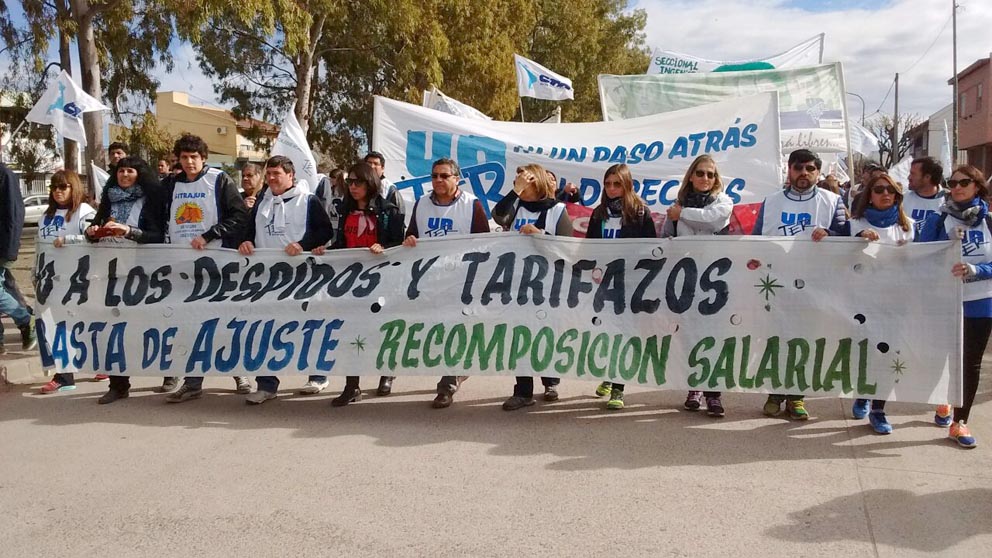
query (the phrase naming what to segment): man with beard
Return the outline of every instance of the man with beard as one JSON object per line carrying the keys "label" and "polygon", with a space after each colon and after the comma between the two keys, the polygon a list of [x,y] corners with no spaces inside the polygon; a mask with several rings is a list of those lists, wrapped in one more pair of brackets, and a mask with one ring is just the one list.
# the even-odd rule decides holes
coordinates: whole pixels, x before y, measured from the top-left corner
{"label": "man with beard", "polygon": [[[797,237],[807,237],[817,242],[828,236],[849,236],[850,230],[845,205],[839,195],[816,186],[822,165],[820,158],[809,149],[801,149],[790,153],[788,165],[788,188],[767,196],[763,203],[753,230],[754,235]],[[804,407],[804,396],[772,394],[768,398],[763,409],[766,415],[775,416],[781,413],[781,405],[784,400],[790,417],[796,420],[807,420],[810,416]]]}
{"label": "man with beard", "polygon": [[906,194],[903,203],[904,212],[914,223],[915,231],[919,232],[924,222],[929,215],[937,213],[946,196],[947,192],[940,187],[943,177],[943,168],[941,164],[931,157],[924,157],[913,160],[908,178],[910,192]]}

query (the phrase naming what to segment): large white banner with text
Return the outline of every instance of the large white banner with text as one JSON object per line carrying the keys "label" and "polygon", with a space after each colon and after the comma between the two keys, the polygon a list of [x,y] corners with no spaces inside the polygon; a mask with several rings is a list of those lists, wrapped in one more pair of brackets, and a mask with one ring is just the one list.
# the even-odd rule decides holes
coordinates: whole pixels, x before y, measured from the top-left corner
{"label": "large white banner with text", "polygon": [[805,240],[752,237],[691,237],[672,239],[585,240],[504,233],[422,240],[416,248],[396,247],[376,256],[365,250],[338,250],[319,257],[261,250],[249,258],[221,248],[199,252],[181,246],[39,246],[37,314],[43,361],[57,371],[138,375],[541,375],[593,381],[611,380],[651,388],[849,396],[933,403],[960,402],[961,286],[948,271],[961,252],[958,242],[893,245],[851,239]]}
{"label": "large white banner with text", "polygon": [[705,72],[727,72],[732,71],[777,69],[816,65],[822,63],[822,55],[824,34],[821,33],[779,54],[760,59],[752,59],[732,61],[717,61],[657,48],[653,52],[646,74],[671,74]]}

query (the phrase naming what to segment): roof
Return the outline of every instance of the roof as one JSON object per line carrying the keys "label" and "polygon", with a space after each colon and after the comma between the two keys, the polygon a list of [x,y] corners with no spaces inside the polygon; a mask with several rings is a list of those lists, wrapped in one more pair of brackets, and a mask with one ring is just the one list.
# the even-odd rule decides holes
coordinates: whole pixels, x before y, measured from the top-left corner
{"label": "roof", "polygon": [[237,120],[237,128],[240,130],[248,130],[254,128],[256,128],[264,134],[278,135],[280,128],[276,125],[260,120],[251,118]]}
{"label": "roof", "polygon": [[[969,74],[978,70],[983,66],[988,65],[992,56],[988,58],[983,58],[976,61],[970,65],[962,71],[957,74],[959,80]],[[948,80],[948,85],[953,85],[954,81],[954,76]]]}

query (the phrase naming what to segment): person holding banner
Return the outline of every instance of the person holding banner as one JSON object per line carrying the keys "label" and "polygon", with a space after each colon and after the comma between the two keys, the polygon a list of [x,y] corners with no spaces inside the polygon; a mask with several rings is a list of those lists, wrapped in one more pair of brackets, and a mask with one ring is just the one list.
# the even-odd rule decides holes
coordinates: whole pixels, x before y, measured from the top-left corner
{"label": "person holding banner", "polygon": [[[849,236],[850,230],[846,208],[840,196],[816,186],[822,165],[821,159],[809,149],[799,149],[790,154],[788,162],[788,187],[767,197],[762,203],[752,234],[769,236],[806,237],[816,242],[830,235]],[[782,403],[786,401],[786,407],[790,417],[796,420],[808,420],[809,415],[805,407],[803,396],[773,394],[768,396],[762,411],[769,416],[778,416],[781,412]]]}
{"label": "person holding banner", "polygon": [[[657,234],[651,214],[642,198],[633,190],[633,181],[629,168],[626,164],[615,164],[607,169],[603,181],[604,189],[601,203],[594,209],[589,221],[586,238],[656,238]],[[609,410],[619,410],[624,408],[624,384],[606,381],[601,383],[595,391],[597,396],[610,396],[605,407]]]}
{"label": "person holding banner", "polygon": [[[962,260],[952,266],[951,273],[963,281],[963,405],[954,409],[948,436],[964,448],[974,448],[978,444],[967,425],[979,384],[982,360],[992,329],[992,238],[992,217],[989,213],[989,190],[982,172],[973,165],[958,166],[947,183],[949,191],[948,198],[937,213],[926,218],[917,238],[921,242],[939,241],[957,237],[962,239]],[[939,407],[935,419],[938,425],[943,426],[941,410]]]}
{"label": "person holding banner", "polygon": [[[404,217],[397,206],[380,195],[382,186],[379,176],[368,163],[363,162],[350,167],[347,180],[348,190],[343,202],[335,239],[330,248],[367,248],[374,254],[382,254],[386,248],[397,246],[403,242]],[[344,391],[330,403],[338,407],[362,400],[359,376],[347,376]],[[384,396],[391,394],[393,376],[381,376],[377,391],[377,395]],[[321,246],[314,249],[313,253],[319,255],[324,253],[325,247]]]}
{"label": "person holding banner", "polygon": [[[114,167],[115,171],[101,193],[99,208],[92,217],[90,225],[84,231],[85,239],[91,242],[112,243],[161,243],[163,229],[161,188],[156,171],[140,158],[126,156],[117,160]],[[98,400],[98,404],[109,404],[129,396],[130,379],[125,376],[111,376],[109,390]],[[177,383],[176,378],[166,377],[163,382],[161,390],[172,390]]]}
{"label": "person holding banner", "polygon": [[[730,218],[733,208],[733,202],[723,191],[724,186],[715,161],[710,155],[701,155],[694,160],[686,172],[675,202],[667,211],[667,217],[662,232],[662,238],[684,236],[725,234],[729,228]],[[703,397],[705,397],[707,414],[713,417],[722,417],[726,414],[721,399],[722,392],[690,390],[684,403],[684,408],[691,411],[696,411],[700,409]]]}
{"label": "person holding banner", "polygon": [[[852,209],[851,234],[869,241],[883,241],[904,244],[913,240],[915,230],[912,222],[903,211],[903,189],[890,175],[884,174],[871,180],[866,187],[864,195],[858,196]],[[885,435],[892,433],[892,427],[885,415],[884,408],[886,401],[877,399],[871,401],[869,413],[869,399],[858,399],[853,402],[852,414],[855,419],[862,419],[868,416],[870,425],[876,433]]]}
{"label": "person holding banner", "polygon": [[[206,142],[197,136],[185,134],[176,141],[173,150],[182,168],[182,172],[166,181],[163,188],[164,206],[166,210],[166,243],[188,245],[196,250],[204,250],[209,244],[218,245],[227,248],[237,248],[242,229],[249,213],[234,181],[223,171],[204,166],[209,152]],[[181,387],[166,398],[168,403],[178,403],[201,397],[203,377],[188,377]],[[246,377],[234,376],[237,392],[246,395],[251,392],[251,386]]]}
{"label": "person holding banner", "polygon": [[[515,197],[506,196],[497,206],[504,203],[499,220],[495,208],[492,217],[499,223],[505,224],[504,229],[517,231],[523,234],[544,234],[571,237],[573,233],[572,223],[564,204],[555,200],[555,185],[551,182],[545,168],[536,164],[529,164],[518,169],[513,185]],[[533,397],[534,381],[533,376],[517,376],[512,396],[503,403],[503,410],[511,411],[536,404]],[[560,377],[541,377],[545,389],[543,399],[547,402],[557,401],[559,397],[557,386],[560,382]],[[510,198],[510,202],[504,205],[506,198]]]}
{"label": "person holding banner", "polygon": [[[432,190],[430,194],[422,197],[415,203],[403,245],[411,248],[416,247],[418,238],[424,237],[431,238],[490,232],[488,220],[481,202],[471,193],[462,191],[459,187],[460,177],[460,167],[453,159],[443,158],[433,162],[431,174]],[[437,394],[432,403],[432,407],[438,409],[449,407],[453,401],[453,396],[466,376],[447,375],[441,378],[437,385]]]}
{"label": "person holding banner", "polygon": [[[260,201],[253,206],[243,240],[238,249],[242,255],[251,256],[256,248],[282,248],[288,256],[296,256],[327,244],[333,235],[331,222],[317,197],[296,186],[294,162],[285,156],[278,155],[270,158],[265,165],[265,177],[268,188],[262,192]],[[257,376],[256,380],[257,390],[246,397],[247,404],[261,404],[268,400],[276,398],[280,381],[277,376]],[[322,375],[311,375],[299,393],[303,395],[318,394],[328,386],[328,378]]]}

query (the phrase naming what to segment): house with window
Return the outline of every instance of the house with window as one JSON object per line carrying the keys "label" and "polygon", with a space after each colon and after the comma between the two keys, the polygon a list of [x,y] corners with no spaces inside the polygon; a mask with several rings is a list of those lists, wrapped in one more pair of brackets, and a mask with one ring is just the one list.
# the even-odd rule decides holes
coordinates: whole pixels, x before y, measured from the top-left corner
{"label": "house with window", "polygon": [[[992,112],[989,108],[989,90],[992,85],[992,56],[976,61],[958,74],[958,139],[959,149],[967,153],[967,163],[976,166],[988,176],[992,170]],[[953,78],[948,82],[953,85]]]}

